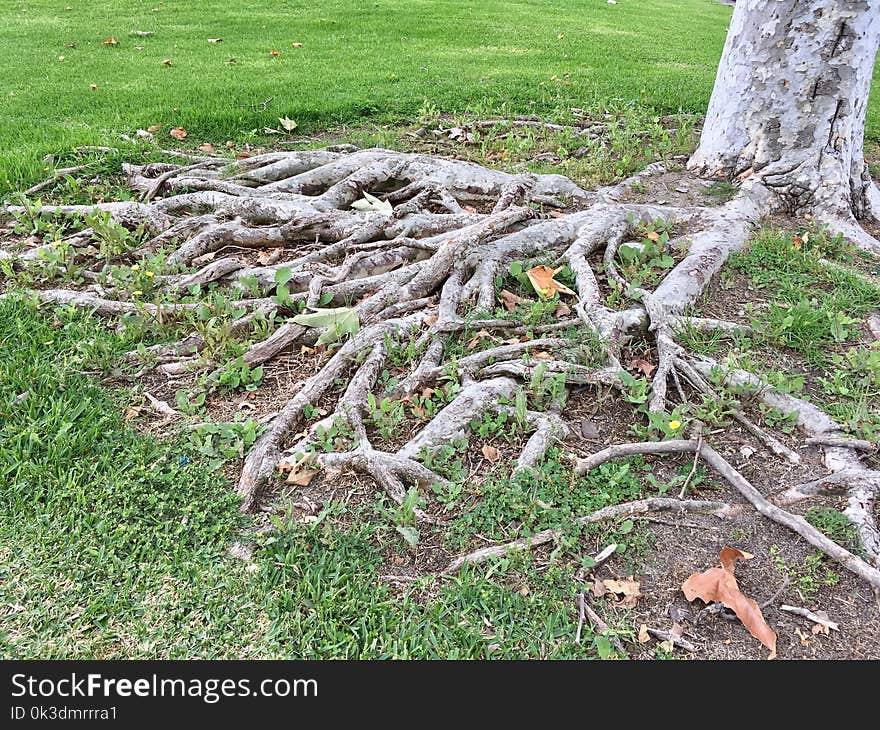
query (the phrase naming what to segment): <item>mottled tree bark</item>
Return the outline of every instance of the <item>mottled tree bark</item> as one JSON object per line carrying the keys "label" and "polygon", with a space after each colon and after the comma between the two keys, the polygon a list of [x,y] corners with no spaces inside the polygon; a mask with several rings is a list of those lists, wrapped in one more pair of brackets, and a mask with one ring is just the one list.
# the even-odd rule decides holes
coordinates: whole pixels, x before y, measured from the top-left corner
{"label": "mottled tree bark", "polygon": [[794,213],[811,212],[830,222],[850,221],[854,218],[877,217],[880,198],[870,178],[863,154],[864,127],[872,73],[880,42],[880,0],[742,0],[736,4],[698,150],[690,161],[690,168],[707,175],[742,179],[753,178],[774,191],[778,208]]}

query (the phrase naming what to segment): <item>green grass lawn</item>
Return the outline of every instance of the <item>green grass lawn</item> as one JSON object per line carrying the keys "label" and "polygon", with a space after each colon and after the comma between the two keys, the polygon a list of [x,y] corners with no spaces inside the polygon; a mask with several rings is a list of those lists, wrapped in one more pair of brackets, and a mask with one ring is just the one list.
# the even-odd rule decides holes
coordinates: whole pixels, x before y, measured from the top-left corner
{"label": "green grass lawn", "polygon": [[[621,0],[615,6],[600,0],[329,0],[318,5],[302,0],[206,0],[196,3],[135,0],[1,0],[0,11],[0,193],[43,176],[42,156],[82,144],[118,144],[118,135],[156,124],[186,127],[191,143],[261,138],[264,127],[278,127],[278,116],[293,117],[304,131],[332,122],[414,115],[425,102],[452,113],[478,109],[547,113],[569,106],[590,107],[635,100],[663,111],[703,112],[708,101],[731,10],[713,0]],[[880,132],[877,103],[871,105],[870,131]],[[134,30],[154,33],[146,38],[130,35]],[[111,35],[119,45],[102,45]]]}
{"label": "green grass lawn", "polygon": [[[565,559],[537,566],[527,557],[505,559],[447,580],[429,576],[402,591],[376,577],[392,550],[408,550],[379,504],[353,508],[340,498],[325,504],[312,524],[279,517],[273,529],[254,536],[253,518],[240,515],[231,484],[182,436],[162,442],[136,431],[124,415],[129,394],[112,392],[98,384],[141,339],[136,327],[120,329],[67,309],[39,309],[24,298],[0,299],[0,656],[20,658],[252,657],[341,658],[404,657],[496,658],[608,656],[609,642],[586,627],[582,645],[573,644],[578,560]],[[614,178],[686,143],[665,140],[650,110],[702,112],[708,100],[731,9],[711,0],[533,0],[322,2],[181,2],[0,0],[0,195],[46,175],[43,156],[87,144],[118,144],[120,135],[155,124],[188,129],[187,145],[278,141],[262,131],[287,115],[308,132],[336,122],[390,121],[419,116],[421,108],[488,115],[529,111],[553,117],[571,106],[598,108],[634,103],[631,123],[603,159],[594,154],[568,171],[592,179]],[[460,518],[462,540],[477,531],[502,540],[513,522],[540,530],[598,505],[576,501],[596,493],[610,501],[635,498],[646,488],[642,479],[620,471],[621,489],[572,489],[572,475],[558,462],[529,490],[510,490],[507,478],[487,486],[479,507]],[[860,378],[823,387],[853,428],[880,429],[872,410],[879,366],[871,353],[857,353]],[[798,332],[833,340],[845,312],[861,314],[880,303],[876,289],[850,283],[851,298],[830,303],[822,319],[776,332],[779,341],[795,347]],[[793,263],[790,239],[738,261],[747,274]],[[228,555],[229,544],[240,538],[258,542],[251,566]],[[776,309],[816,295],[797,280]],[[630,522],[626,531],[602,536],[624,544],[646,539]],[[633,633],[623,614],[611,611],[612,629]],[[869,133],[880,134],[880,107],[870,108]]]}
{"label": "green grass lawn", "polygon": [[[107,332],[96,319],[63,310],[53,323],[27,302],[0,302],[0,544],[0,656],[7,658],[335,658],[442,657],[453,658],[590,657],[608,649],[587,627],[582,646],[572,644],[572,567],[536,570],[528,561],[508,561],[449,580],[425,579],[426,600],[418,600],[420,590],[403,599],[375,578],[388,528],[371,513],[349,515],[355,525],[342,530],[330,524],[345,510],[341,501],[329,503],[313,525],[292,522],[265,536],[250,569],[225,551],[246,525],[229,484],[191,454],[184,443],[162,444],[136,433],[125,424],[120,403],[79,370],[100,361],[109,366],[130,344]],[[501,567],[505,580],[491,579]]]}

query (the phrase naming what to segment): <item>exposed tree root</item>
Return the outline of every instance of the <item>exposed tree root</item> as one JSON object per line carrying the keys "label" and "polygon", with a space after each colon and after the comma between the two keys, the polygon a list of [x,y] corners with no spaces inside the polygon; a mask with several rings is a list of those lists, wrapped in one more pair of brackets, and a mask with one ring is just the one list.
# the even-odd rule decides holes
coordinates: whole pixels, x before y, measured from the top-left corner
{"label": "exposed tree root", "polygon": [[[657,511],[672,511],[708,514],[724,519],[730,518],[737,512],[736,508],[721,502],[697,500],[682,500],[670,498],[650,498],[606,507],[573,520],[573,525],[585,525],[608,520],[626,518]],[[549,529],[505,544],[486,547],[462,556],[454,560],[442,572],[447,575],[457,573],[465,564],[478,564],[497,557],[503,557],[513,551],[530,549],[559,539],[564,532],[560,529]]]}
{"label": "exposed tree root", "polygon": [[[176,270],[156,276],[153,302],[136,300],[101,271],[84,268],[82,290],[51,289],[38,292],[41,301],[80,307],[108,317],[139,314],[161,321],[184,318],[206,305],[186,295],[195,287],[233,294],[241,315],[229,326],[232,334],[246,335],[258,321],[273,322],[264,339],[249,344],[241,360],[252,368],[292,349],[332,340],[324,360],[280,409],[247,454],[238,485],[243,510],[252,510],[280,462],[295,466],[307,458],[327,471],[353,470],[369,474],[399,504],[410,487],[443,483],[443,478],[422,463],[425,455],[462,437],[471,422],[492,411],[512,413],[520,382],[559,374],[566,386],[626,387],[620,375],[623,351],[634,338],[648,336],[657,354],[647,405],[654,414],[670,410],[669,382],[681,399],[688,384],[699,392],[716,396],[707,379],[714,362],[692,357],[677,341],[683,327],[730,333],[748,328],[722,320],[685,316],[732,253],[745,245],[753,225],[775,207],[770,189],[748,181],[735,199],[715,209],[620,202],[631,189],[664,169],[655,164],[633,179],[590,193],[560,175],[513,175],[447,159],[374,149],[348,154],[326,151],[271,153],[240,161],[198,157],[179,165],[160,163],[126,167],[131,188],[140,193],[141,201],[41,207],[37,212],[12,205],[6,212],[48,217],[79,218],[100,211],[127,229],[142,231],[148,239],[112,262],[127,265],[162,248]],[[797,412],[801,428],[822,448],[834,481],[848,488],[850,516],[876,566],[880,540],[872,512],[880,478],[858,462],[859,442],[839,443],[842,429],[814,406],[756,384],[761,399],[785,412]],[[395,348],[412,343],[417,354],[389,392],[394,399],[407,398],[447,376],[461,382],[458,393],[394,454],[374,447],[368,424],[368,401]],[[614,446],[577,462],[580,473],[626,454],[696,453],[734,486],[759,512],[791,529],[879,589],[879,571],[835,544],[800,518],[770,503],[701,438]],[[529,326],[500,310],[496,280],[515,261],[537,258],[572,269],[576,296],[568,313],[557,323]],[[619,254],[625,243],[638,246],[639,230],[660,217],[674,231],[686,227],[691,233],[673,238],[667,250],[680,252],[680,259],[653,290],[627,280]],[[567,432],[559,397],[542,412],[517,410],[530,432],[515,469],[531,469]],[[195,330],[179,340],[128,354],[131,360],[147,354],[158,371],[169,375],[219,365],[200,356],[208,343]],[[579,524],[659,510],[688,510],[728,516],[729,505],[691,500],[651,499],[610,507],[578,519]],[[356,316],[359,330],[347,338],[293,320],[303,308],[349,307]],[[488,547],[455,560],[446,571],[557,538],[559,530],[548,530],[506,545]],[[450,359],[446,339],[465,330],[496,336],[491,346]],[[349,451],[315,454],[314,445],[327,427],[340,422],[353,434]],[[737,411],[735,418],[778,456],[797,463],[799,455]],[[304,426],[306,410],[329,398],[336,400],[331,413],[318,423]],[[39,254],[1,251],[19,269],[39,265]],[[89,231],[82,231],[71,261],[89,266]],[[789,489],[788,499],[803,498],[818,486]],[[609,285],[626,303],[613,309],[606,293]],[[729,376],[738,384],[753,383],[753,377],[736,371]],[[572,328],[590,337],[585,345],[569,335]]]}

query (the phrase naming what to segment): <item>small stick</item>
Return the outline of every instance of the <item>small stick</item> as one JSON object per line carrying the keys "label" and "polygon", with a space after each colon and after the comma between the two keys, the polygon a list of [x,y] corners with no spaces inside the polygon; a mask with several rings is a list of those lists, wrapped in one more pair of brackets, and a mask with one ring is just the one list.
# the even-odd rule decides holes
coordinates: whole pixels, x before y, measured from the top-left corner
{"label": "small stick", "polygon": [[148,202],[160,191],[162,187],[168,180],[181,174],[187,172],[200,168],[206,165],[206,161],[203,160],[194,164],[175,168],[164,173],[158,177],[153,184],[143,195],[141,199],[142,202]]}
{"label": "small stick", "polygon": [[[699,500],[679,500],[672,498],[649,498],[606,507],[575,519],[572,524],[584,525],[610,519],[633,517],[647,512],[660,511],[684,511],[714,515],[723,519],[732,517],[737,511],[735,507],[725,503]],[[528,549],[554,541],[562,535],[562,529],[547,529],[530,536],[499,545],[482,548],[454,559],[444,570],[442,575],[450,575],[456,573],[466,564],[479,564],[496,557],[505,557],[511,550]]]}
{"label": "small stick", "polygon": [[626,456],[652,454],[681,453],[695,453],[697,445],[692,440],[668,440],[667,441],[628,443],[610,446],[585,458],[576,460],[576,470],[578,474],[584,474],[610,460]]}
{"label": "small stick", "polygon": [[54,171],[52,176],[41,182],[36,184],[24,191],[24,195],[31,195],[37,193],[53,184],[66,175],[74,175],[88,168],[90,164],[85,164],[76,166],[64,168],[60,168]]}
{"label": "small stick", "polygon": [[780,610],[800,616],[835,631],[839,631],[839,626],[837,623],[822,617],[806,608],[797,607],[786,605],[781,605]]}
{"label": "small stick", "polygon": [[760,609],[764,609],[774,603],[782,594],[789,585],[791,580],[786,576],[780,586],[774,594],[760,605]]}
{"label": "small stick", "polygon": [[683,499],[685,495],[687,487],[695,474],[697,468],[703,441],[703,436],[701,430],[698,434],[698,442],[691,469],[683,484],[679,494],[679,499]]}
{"label": "small stick", "polygon": [[596,613],[588,603],[584,599],[583,603],[584,611],[590,619],[592,624],[599,630],[599,633],[604,634],[609,641],[616,650],[625,655],[626,652],[621,641],[615,634],[611,633],[611,630],[607,623]]}
{"label": "small stick", "polygon": [[610,556],[614,554],[618,547],[617,543],[611,543],[593,558],[594,564],[593,568],[597,567],[607,560]]}
{"label": "small stick", "polygon": [[181,415],[178,411],[173,408],[166,402],[158,399],[148,392],[144,391],[144,395],[150,403],[152,408],[157,412],[165,416],[171,417]]}
{"label": "small stick", "polygon": [[576,600],[578,611],[578,623],[575,638],[575,644],[580,645],[582,630],[585,620],[585,600],[583,592],[579,591],[576,596]]}
{"label": "small stick", "polygon": [[820,446],[850,448],[856,450],[868,452],[872,452],[877,450],[880,444],[866,440],[827,436],[818,436],[806,439],[807,444]]}
{"label": "small stick", "polygon": [[655,629],[648,627],[647,630],[649,634],[662,641],[670,641],[674,646],[679,646],[687,651],[696,652],[696,647],[689,641],[673,633]]}

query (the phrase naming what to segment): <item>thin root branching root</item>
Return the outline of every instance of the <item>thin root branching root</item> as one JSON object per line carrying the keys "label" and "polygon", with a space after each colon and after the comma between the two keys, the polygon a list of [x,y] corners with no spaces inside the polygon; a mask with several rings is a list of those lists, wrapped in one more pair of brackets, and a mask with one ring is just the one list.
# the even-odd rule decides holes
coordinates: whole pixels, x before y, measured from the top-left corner
{"label": "thin root branching root", "polygon": [[[229,332],[250,334],[256,320],[272,322],[241,356],[246,367],[256,367],[285,352],[306,347],[324,354],[318,368],[292,392],[246,455],[238,486],[244,511],[257,508],[263,488],[280,465],[367,473],[398,503],[410,488],[444,483],[423,457],[462,437],[469,424],[487,413],[513,409],[518,387],[539,377],[558,378],[564,387],[627,389],[620,363],[631,341],[648,342],[656,354],[646,405],[652,414],[668,412],[671,397],[684,397],[684,388],[712,397],[709,371],[718,365],[690,355],[677,338],[683,325],[730,334],[742,325],[686,315],[731,254],[744,246],[754,225],[773,208],[769,190],[745,183],[735,199],[715,208],[628,203],[627,192],[665,170],[658,164],[615,186],[588,193],[562,175],[510,174],[455,160],[376,149],[353,152],[275,152],[237,161],[206,157],[179,164],[155,163],[124,168],[138,201],[79,205],[9,206],[5,212],[40,219],[80,220],[91,226],[64,239],[71,253],[66,265],[79,267],[80,288],[38,290],[41,301],[76,306],[110,318],[135,313],[161,321],[179,321],[211,304],[187,295],[195,291],[226,292],[238,308]],[[860,463],[861,443],[841,443],[842,429],[813,405],[774,391],[738,370],[726,375],[740,385],[749,384],[772,406],[797,415],[802,429],[824,453],[829,476],[787,490],[788,503],[827,488],[847,490],[849,518],[856,524],[871,564],[843,549],[796,516],[762,496],[704,438],[614,446],[578,463],[581,471],[621,454],[687,452],[714,468],[760,513],[786,526],[880,590],[880,540],[872,513],[880,477]],[[414,353],[389,393],[404,399],[444,378],[455,378],[460,388],[407,442],[392,451],[378,449],[366,424],[370,399],[396,348],[410,345]],[[498,284],[514,262],[539,261],[571,271],[572,305],[557,322],[528,326],[504,301]],[[221,365],[203,356],[210,344],[202,333],[190,330],[179,339],[129,354],[168,376]],[[560,414],[563,392],[541,409],[527,409],[524,418],[530,433],[515,468],[530,469],[568,430]],[[650,242],[657,219],[670,235],[659,243],[676,257],[665,276],[650,285],[633,279],[622,258]],[[152,301],[135,298],[94,266],[128,264],[160,252],[168,266],[153,279]],[[660,509],[729,515],[731,505],[680,499],[653,499],[608,508],[581,518],[584,523]],[[102,220],[142,234],[134,249],[96,253],[92,233]],[[553,530],[504,546],[494,546],[458,559],[447,572],[520,546],[554,540]],[[333,423],[342,423],[351,435],[349,450],[326,452],[310,448]],[[447,338],[466,332],[487,332],[490,346],[450,357]],[[778,456],[797,463],[799,455],[737,411],[735,417]],[[47,252],[0,250],[0,258],[21,271],[40,263]],[[320,423],[307,425],[307,413],[329,399],[335,403]],[[310,325],[303,312],[336,311],[340,319]]]}

